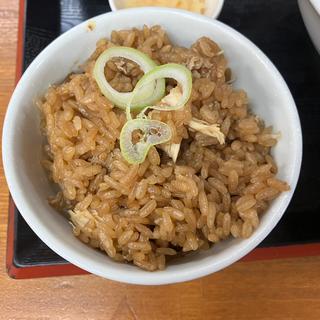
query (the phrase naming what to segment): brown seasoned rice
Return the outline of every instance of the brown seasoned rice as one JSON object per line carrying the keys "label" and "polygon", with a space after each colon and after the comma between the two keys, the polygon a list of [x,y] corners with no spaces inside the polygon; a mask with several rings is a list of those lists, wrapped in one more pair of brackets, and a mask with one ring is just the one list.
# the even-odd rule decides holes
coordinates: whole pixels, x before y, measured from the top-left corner
{"label": "brown seasoned rice", "polygon": [[[70,74],[62,84],[51,86],[40,103],[42,118],[41,128],[48,141],[44,148],[48,157],[43,162],[51,180],[62,189],[49,202],[59,210],[69,213],[74,233],[84,243],[104,251],[116,261],[131,262],[147,271],[164,270],[166,259],[186,252],[205,249],[231,236],[237,238],[248,238],[258,226],[260,216],[267,208],[270,201],[289,188],[288,184],[275,178],[277,167],[269,152],[279,137],[249,110],[247,94],[242,90],[234,90],[231,84],[231,72],[221,49],[214,41],[205,37],[200,38],[189,48],[178,47],[171,43],[165,31],[160,26],[146,27],[140,29],[113,31],[110,39],[100,39],[96,49],[79,74]],[[193,77],[192,97],[183,109],[169,112],[154,110],[149,113],[150,117],[167,123],[172,129],[172,143],[182,144],[176,165],[162,149],[153,147],[142,164],[131,165],[124,160],[119,149],[119,134],[126,120],[125,113],[107,100],[101,93],[92,75],[95,60],[106,49],[114,45],[134,47],[147,54],[160,65],[171,62],[185,65],[191,70]],[[133,62],[118,58],[108,62],[105,69],[106,78],[115,89],[124,92],[132,91],[135,85],[142,75],[140,68]],[[211,124],[218,124],[227,140],[222,146],[217,139],[191,129],[186,125],[193,117]],[[167,93],[174,85],[174,81],[167,80]]]}

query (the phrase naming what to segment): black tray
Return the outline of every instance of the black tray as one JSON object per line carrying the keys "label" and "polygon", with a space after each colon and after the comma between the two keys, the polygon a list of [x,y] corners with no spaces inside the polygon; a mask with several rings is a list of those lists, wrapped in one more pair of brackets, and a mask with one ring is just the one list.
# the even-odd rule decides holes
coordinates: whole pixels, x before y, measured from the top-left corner
{"label": "black tray", "polygon": [[[320,199],[318,188],[320,184],[320,166],[317,165],[320,158],[320,151],[318,143],[320,116],[319,106],[320,58],[310,40],[300,15],[296,1],[290,0],[286,1],[276,0],[248,0],[244,1],[232,0],[226,0],[219,19],[239,31],[250,39],[265,52],[282,74],[291,90],[297,105],[301,119],[304,138],[304,155],[300,179],[294,196],[290,205],[281,221],[268,237],[261,243],[259,247],[270,247],[300,244],[320,243],[320,235],[319,231],[320,217],[319,213]],[[27,0],[25,21],[23,70],[27,67],[37,54],[59,35],[86,19],[110,10],[106,0],[69,0],[57,1]],[[66,264],[67,262],[49,249],[32,231],[13,205],[14,219],[14,231],[13,262],[15,266],[21,268],[33,266]]]}

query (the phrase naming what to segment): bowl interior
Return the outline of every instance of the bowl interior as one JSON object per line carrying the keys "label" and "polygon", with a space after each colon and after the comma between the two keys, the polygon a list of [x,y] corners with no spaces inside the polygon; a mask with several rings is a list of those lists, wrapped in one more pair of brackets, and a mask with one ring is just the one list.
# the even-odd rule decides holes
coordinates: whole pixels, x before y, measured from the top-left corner
{"label": "bowl interior", "polygon": [[[240,258],[256,246],[271,230],[280,218],[290,200],[298,178],[301,159],[301,136],[299,119],[289,90],[279,74],[266,57],[251,43],[238,33],[223,24],[210,19],[176,10],[160,9],[148,9],[148,15],[145,10],[133,9],[106,14],[92,19],[95,23],[94,31],[88,31],[87,22],[79,25],[59,38],[40,54],[25,73],[13,94],[6,117],[3,140],[4,165],[9,187],[17,206],[33,230],[56,252],[71,262],[93,273],[115,280],[133,283],[148,284],[157,284],[177,282],[195,278],[219,270]],[[98,39],[109,36],[112,30],[144,26],[143,24],[153,25],[160,24],[166,29],[173,43],[183,46],[189,46],[201,36],[207,36],[215,40],[224,50],[236,78],[235,86],[247,90],[252,109],[277,131],[281,132],[282,138],[274,149],[274,156],[279,167],[279,176],[291,184],[292,190],[283,194],[273,202],[267,212],[263,216],[259,227],[252,237],[246,240],[233,240],[222,242],[210,250],[195,254],[191,254],[170,264],[165,271],[149,273],[127,264],[119,264],[112,261],[105,255],[86,246],[73,236],[68,221],[49,206],[47,202],[48,196],[53,194],[53,187],[48,181],[45,173],[40,164],[42,139],[39,129],[39,113],[34,104],[35,97],[42,95],[50,84],[59,83],[72,71],[77,71],[93,50]]]}

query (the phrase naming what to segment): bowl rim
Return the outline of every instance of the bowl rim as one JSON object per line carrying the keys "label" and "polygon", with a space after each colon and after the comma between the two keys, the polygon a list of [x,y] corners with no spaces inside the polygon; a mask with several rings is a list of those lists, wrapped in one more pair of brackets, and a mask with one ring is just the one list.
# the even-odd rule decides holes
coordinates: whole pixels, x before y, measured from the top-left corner
{"label": "bowl rim", "polygon": [[[212,14],[212,15],[206,17],[210,17],[214,19],[218,18],[222,10],[224,4],[224,0],[217,0],[217,5],[215,9]],[[115,1],[116,0],[108,0],[109,2],[110,7],[113,12],[121,10],[126,10],[124,9],[118,9],[116,4]],[[153,7],[146,6],[142,8],[165,8],[163,7],[157,7],[155,6]],[[174,9],[173,7],[172,9]],[[196,12],[195,14],[197,14]],[[203,16],[205,16],[204,14]]]}
{"label": "bowl rim", "polygon": [[[275,66],[259,48],[248,39],[237,31],[221,22],[211,18],[191,13],[184,10],[152,7],[150,8],[135,8],[106,13],[89,19],[83,22],[61,35],[42,51],[33,61],[23,75],[17,85],[10,100],[4,121],[2,150],[4,171],[11,194],[20,212],[33,231],[54,251],[68,261],[89,272],[112,280],[135,284],[151,285],[168,284],[191,280],[205,276],[222,269],[240,259],[253,249],[268,235],[278,222],[284,213],[293,195],[299,176],[302,158],[302,135],[300,121],[296,106],[288,86]],[[162,271],[150,273],[146,272],[132,278],[132,273],[125,270],[117,270],[113,267],[107,265],[101,270],[98,265],[94,265],[85,257],[68,247],[59,239],[51,233],[48,234],[43,226],[19,192],[19,185],[15,180],[15,172],[11,162],[12,157],[10,145],[12,133],[15,129],[12,125],[16,111],[15,104],[19,104],[20,99],[19,92],[30,76],[35,72],[40,61],[55,48],[59,47],[61,40],[67,40],[76,35],[79,29],[85,27],[90,20],[98,22],[111,16],[119,16],[145,12],[149,13],[175,16],[181,16],[188,19],[214,24],[221,30],[230,34],[246,44],[266,67],[278,80],[281,90],[288,100],[293,120],[296,126],[295,139],[297,144],[292,176],[291,191],[283,195],[275,214],[264,228],[256,232],[239,248],[228,256],[218,261],[212,259],[200,266],[180,269],[179,273]]]}
{"label": "bowl rim", "polygon": [[118,9],[116,5],[114,0],[108,0],[110,8],[111,8],[112,12],[116,12],[117,11],[121,9]]}
{"label": "bowl rim", "polygon": [[320,14],[320,1],[318,0],[309,0],[309,1],[317,13],[319,16]]}

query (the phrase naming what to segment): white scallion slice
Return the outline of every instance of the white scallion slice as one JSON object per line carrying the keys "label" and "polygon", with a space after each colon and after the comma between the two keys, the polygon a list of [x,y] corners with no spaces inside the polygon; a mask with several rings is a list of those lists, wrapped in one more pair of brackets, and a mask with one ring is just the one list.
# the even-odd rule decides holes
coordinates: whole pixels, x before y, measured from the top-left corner
{"label": "white scallion slice", "polygon": [[[162,99],[158,105],[150,105],[143,109],[140,113],[138,117],[143,117],[147,109],[154,109],[158,110],[167,111],[177,110],[183,107],[188,101],[190,97],[192,89],[192,75],[189,69],[182,65],[173,63],[169,63],[164,65],[158,66],[154,68],[143,76],[138,82],[133,92],[132,101],[134,101],[135,96],[139,94],[147,86],[151,83],[160,79],[171,78],[177,81],[179,87],[181,91],[178,96],[175,91],[175,96],[171,93],[166,96]],[[131,103],[129,103],[128,108],[132,109]],[[179,99],[175,99],[177,95]]]}
{"label": "white scallion slice", "polygon": [[[123,127],[120,136],[120,147],[122,155],[127,162],[131,164],[136,164],[144,162],[149,150],[152,146],[164,143],[170,140],[172,135],[170,127],[166,124],[160,121],[155,120],[143,119],[133,119],[127,121]],[[133,135],[136,130],[140,135],[139,141],[133,142]]]}
{"label": "white scallion slice", "polygon": [[141,69],[145,74],[152,70],[157,66],[155,62],[146,55],[138,50],[128,47],[119,47],[115,46],[107,49],[100,55],[96,61],[93,72],[94,77],[103,95],[116,105],[118,107],[125,109],[130,103],[130,110],[139,110],[160,100],[165,95],[165,82],[164,78],[158,78],[153,81],[148,82],[148,84],[139,90],[139,95],[134,94],[133,98],[133,92],[119,92],[112,87],[105,78],[105,74],[104,72],[106,63],[111,59],[116,57],[125,58],[138,64]]}

